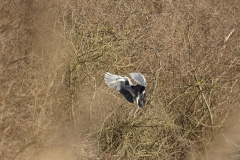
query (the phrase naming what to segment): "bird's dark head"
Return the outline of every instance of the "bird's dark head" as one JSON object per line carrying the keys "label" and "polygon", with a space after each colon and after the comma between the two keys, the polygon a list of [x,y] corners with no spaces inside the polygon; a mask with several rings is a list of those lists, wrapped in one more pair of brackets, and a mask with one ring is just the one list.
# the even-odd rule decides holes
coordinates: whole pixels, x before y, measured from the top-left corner
{"label": "bird's dark head", "polygon": [[146,96],[145,89],[141,92],[140,93],[137,97],[136,99],[137,101],[138,106],[141,107],[145,106],[146,100]]}

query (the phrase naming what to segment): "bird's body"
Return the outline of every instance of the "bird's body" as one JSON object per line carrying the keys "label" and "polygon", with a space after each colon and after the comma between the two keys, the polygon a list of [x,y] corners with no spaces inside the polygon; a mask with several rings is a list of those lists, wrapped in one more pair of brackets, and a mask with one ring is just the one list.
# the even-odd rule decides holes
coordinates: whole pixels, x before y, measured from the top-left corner
{"label": "bird's body", "polygon": [[138,85],[134,85],[129,78],[125,76],[121,76],[109,73],[110,72],[106,72],[104,79],[106,84],[111,88],[113,88],[119,91],[130,103],[134,103],[134,101],[136,101],[138,106],[142,108],[145,104],[146,93],[145,92],[147,84],[145,79],[143,75],[140,73],[130,73],[131,78],[138,83],[136,84]]}

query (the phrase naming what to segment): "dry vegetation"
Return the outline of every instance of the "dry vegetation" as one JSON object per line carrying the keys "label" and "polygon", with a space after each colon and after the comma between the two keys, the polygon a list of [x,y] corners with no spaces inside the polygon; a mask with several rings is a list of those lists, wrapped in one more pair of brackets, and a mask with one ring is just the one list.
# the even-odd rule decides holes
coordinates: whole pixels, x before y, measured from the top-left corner
{"label": "dry vegetation", "polygon": [[[196,1],[184,0],[180,1],[152,0],[128,1],[124,0],[116,1],[107,0],[101,1],[66,1],[38,2],[32,0],[16,1],[1,0],[0,9],[0,47],[1,51],[0,64],[0,159],[119,159],[210,159],[208,150],[215,138],[220,133],[222,129],[227,127],[225,122],[235,113],[239,113],[240,44],[240,2],[232,0],[218,0]],[[127,75],[131,72],[139,71],[144,74],[148,82],[147,95],[147,105],[137,113],[136,118],[128,117],[128,113],[136,106],[128,103],[119,93],[106,87],[103,81],[103,76],[106,71],[122,75]],[[235,137],[235,145],[238,149],[239,137]]]}

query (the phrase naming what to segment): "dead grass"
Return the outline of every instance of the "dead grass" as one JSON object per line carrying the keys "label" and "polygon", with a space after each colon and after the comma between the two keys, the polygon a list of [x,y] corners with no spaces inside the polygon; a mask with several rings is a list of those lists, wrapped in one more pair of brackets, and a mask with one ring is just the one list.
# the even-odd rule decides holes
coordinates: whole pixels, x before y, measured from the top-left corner
{"label": "dead grass", "polygon": [[[1,77],[0,84],[3,89],[1,93],[0,124],[1,129],[0,158],[7,159],[73,159],[206,159],[205,155],[213,140],[218,134],[232,111],[238,111],[239,103],[239,41],[239,2],[235,1],[141,1],[132,2],[128,1],[55,1],[50,3],[29,1],[19,2],[12,2],[4,1],[1,6],[2,24],[0,31],[2,36],[1,43],[1,49],[4,53],[0,60]],[[148,82],[146,107],[140,110],[136,118],[127,116],[134,106],[126,102],[117,92],[107,88],[103,81],[103,75],[107,71],[122,75],[127,75],[133,71],[138,71],[144,74]],[[66,150],[66,158],[59,153]],[[45,150],[51,148],[53,156]]]}

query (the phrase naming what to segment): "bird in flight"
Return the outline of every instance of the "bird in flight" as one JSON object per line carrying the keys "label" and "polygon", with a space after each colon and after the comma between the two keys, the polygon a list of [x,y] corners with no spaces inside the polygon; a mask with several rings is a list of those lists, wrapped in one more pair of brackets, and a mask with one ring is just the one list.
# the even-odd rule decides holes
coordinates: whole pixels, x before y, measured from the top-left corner
{"label": "bird in flight", "polygon": [[[146,92],[145,94],[147,84],[146,81],[145,77],[140,73],[130,73],[131,78],[138,83],[135,85],[133,84],[129,78],[125,76],[121,76],[107,72],[106,71],[104,79],[106,84],[111,88],[118,90],[126,99],[128,101],[133,104],[135,100],[138,106],[138,107],[134,114],[134,117],[139,108],[144,106],[146,102]],[[133,110],[130,112],[131,113]]]}

